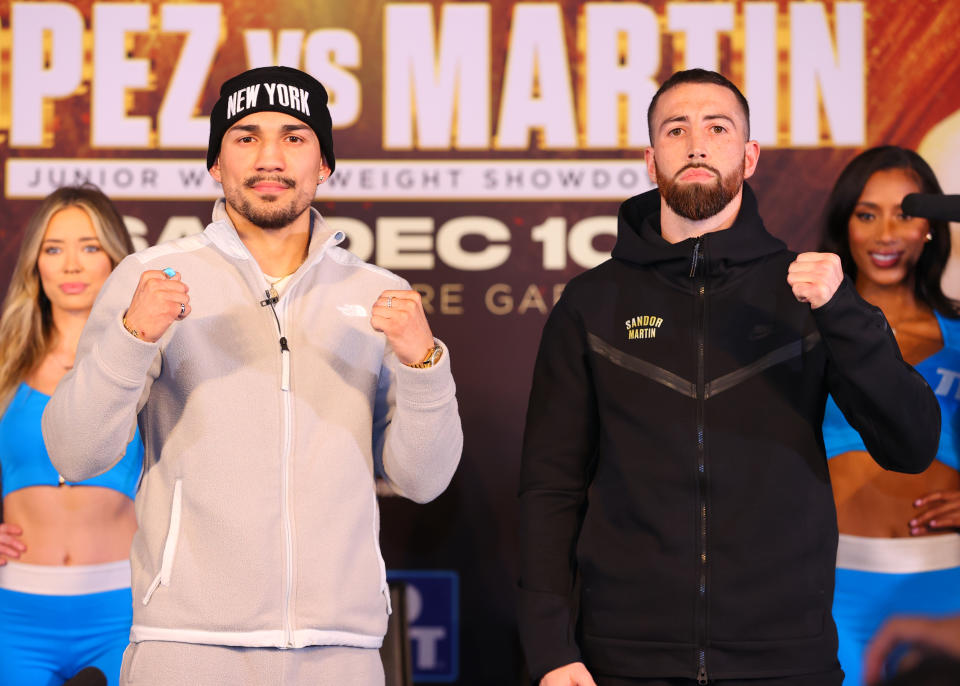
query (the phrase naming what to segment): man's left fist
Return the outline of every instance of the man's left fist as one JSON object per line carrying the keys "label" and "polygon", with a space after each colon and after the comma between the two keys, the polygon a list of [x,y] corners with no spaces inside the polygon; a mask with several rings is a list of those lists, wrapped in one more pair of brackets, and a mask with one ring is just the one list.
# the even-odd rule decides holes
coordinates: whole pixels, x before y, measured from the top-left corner
{"label": "man's left fist", "polygon": [[434,345],[434,339],[424,312],[419,292],[412,290],[386,290],[381,294],[372,307],[371,325],[375,330],[383,332],[401,363],[406,364],[414,364],[422,361],[428,352]]}
{"label": "man's left fist", "polygon": [[808,302],[814,310],[827,303],[834,295],[843,279],[841,260],[837,254],[809,252],[799,254],[795,261],[788,268],[787,282],[791,287],[796,298],[801,302]]}

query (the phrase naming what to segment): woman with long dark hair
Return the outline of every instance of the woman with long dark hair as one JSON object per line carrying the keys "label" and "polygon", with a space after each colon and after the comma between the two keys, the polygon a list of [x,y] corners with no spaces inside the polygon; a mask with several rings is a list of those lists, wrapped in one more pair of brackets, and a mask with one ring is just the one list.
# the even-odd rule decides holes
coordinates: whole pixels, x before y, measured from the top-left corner
{"label": "woman with long dark hair", "polygon": [[41,434],[41,413],[59,381],[73,365],[78,340],[98,292],[116,264],[133,249],[130,238],[113,204],[94,187],[61,188],[46,198],[28,223],[0,317],[0,484],[3,504],[0,538],[0,685],[60,684],[88,666],[102,670],[111,685],[117,684],[122,654],[127,645],[132,612],[129,553],[136,526],[133,501],[142,465],[143,449],[138,434],[107,473],[81,483],[66,482],[50,463]]}
{"label": "woman with long dark hair", "polygon": [[868,640],[889,615],[904,613],[938,615],[960,610],[960,484],[957,444],[960,419],[960,324],[956,303],[943,293],[940,282],[951,249],[948,223],[905,216],[900,204],[909,193],[943,193],[928,164],[914,152],[891,145],[869,149],[852,160],[839,176],[826,206],[823,251],[840,254],[845,273],[853,279],[861,296],[883,310],[905,360],[923,375],[938,397],[942,419],[941,441],[936,461],[918,476],[884,471],[872,460],[858,434],[847,423],[832,398],[828,401],[823,428],[841,535],[838,550],[834,611],[839,637],[839,657],[849,686],[862,684],[862,661]]}

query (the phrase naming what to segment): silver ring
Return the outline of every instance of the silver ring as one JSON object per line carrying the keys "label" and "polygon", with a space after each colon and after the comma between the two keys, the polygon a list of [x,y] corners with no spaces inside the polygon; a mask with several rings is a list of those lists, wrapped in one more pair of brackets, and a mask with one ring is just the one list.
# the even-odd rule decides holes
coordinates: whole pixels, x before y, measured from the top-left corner
{"label": "silver ring", "polygon": [[185,303],[180,303],[180,311],[179,318],[181,318],[185,316]]}
{"label": "silver ring", "polygon": [[388,308],[392,308],[392,296],[388,296],[387,299],[386,307]]}

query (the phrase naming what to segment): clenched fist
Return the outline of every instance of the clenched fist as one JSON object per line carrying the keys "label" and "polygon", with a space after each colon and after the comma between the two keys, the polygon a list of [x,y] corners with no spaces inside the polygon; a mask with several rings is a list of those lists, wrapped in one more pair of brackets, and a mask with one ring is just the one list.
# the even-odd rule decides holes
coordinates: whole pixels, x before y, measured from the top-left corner
{"label": "clenched fist", "polygon": [[150,270],[142,274],[125,317],[128,328],[135,329],[143,340],[154,342],[160,338],[174,321],[183,319],[191,313],[187,286],[181,279],[179,272],[168,278],[164,271]]}
{"label": "clenched fist", "polygon": [[419,292],[412,290],[387,290],[381,293],[372,308],[371,325],[376,330],[384,333],[389,343],[402,364],[414,364],[420,362],[434,345],[434,339],[424,312]]}
{"label": "clenched fist", "polygon": [[582,662],[576,662],[554,670],[546,674],[541,680],[539,686],[596,686],[595,682],[585,666]]}
{"label": "clenched fist", "polygon": [[843,279],[841,261],[838,255],[831,253],[821,253],[810,252],[799,254],[795,261],[788,268],[787,282],[791,287],[796,298],[801,302],[808,302],[814,310],[827,303],[833,296]]}

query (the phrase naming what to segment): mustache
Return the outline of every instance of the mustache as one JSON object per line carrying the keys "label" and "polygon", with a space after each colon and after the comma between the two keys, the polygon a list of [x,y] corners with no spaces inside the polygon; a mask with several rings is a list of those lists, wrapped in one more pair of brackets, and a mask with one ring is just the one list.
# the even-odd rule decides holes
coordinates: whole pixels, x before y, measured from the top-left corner
{"label": "mustache", "polygon": [[244,186],[251,188],[259,183],[265,182],[282,184],[288,188],[296,188],[296,181],[291,178],[278,175],[258,175],[246,178],[243,182]]}
{"label": "mustache", "polygon": [[702,163],[689,163],[683,167],[675,174],[674,179],[678,178],[686,171],[692,169],[704,169],[709,171],[716,175],[718,178],[722,178],[719,170],[709,165]]}

